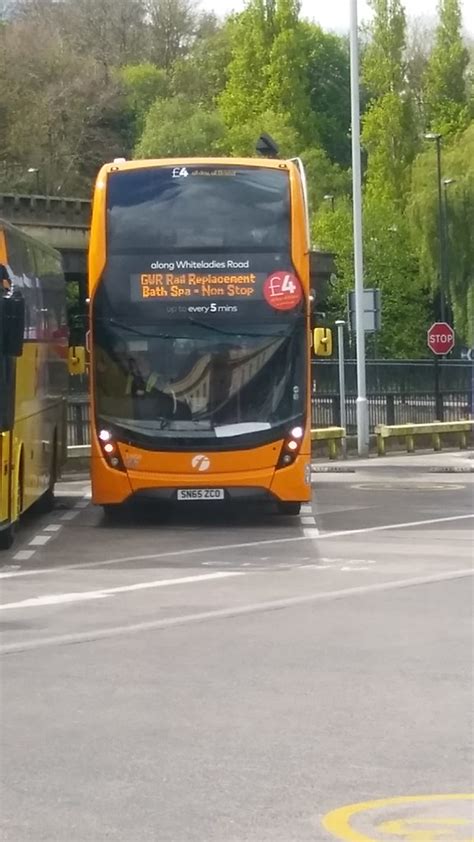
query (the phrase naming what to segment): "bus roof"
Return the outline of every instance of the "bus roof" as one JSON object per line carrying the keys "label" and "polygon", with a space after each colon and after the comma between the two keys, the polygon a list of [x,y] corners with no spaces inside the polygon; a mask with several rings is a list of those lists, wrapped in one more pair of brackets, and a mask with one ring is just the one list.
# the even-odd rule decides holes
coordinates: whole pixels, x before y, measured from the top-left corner
{"label": "bus roof", "polygon": [[113,172],[140,169],[163,167],[206,166],[222,166],[249,167],[275,169],[290,169],[295,163],[291,160],[285,159],[245,157],[181,157],[172,158],[144,159],[125,160],[121,158],[103,165],[99,174],[103,175]]}

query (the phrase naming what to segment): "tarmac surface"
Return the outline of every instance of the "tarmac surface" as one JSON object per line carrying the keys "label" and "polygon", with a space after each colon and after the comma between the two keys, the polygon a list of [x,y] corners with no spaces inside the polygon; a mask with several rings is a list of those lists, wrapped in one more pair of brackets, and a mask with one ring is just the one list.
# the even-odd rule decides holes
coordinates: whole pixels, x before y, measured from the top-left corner
{"label": "tarmac surface", "polygon": [[25,517],[14,549],[0,555],[1,772],[0,839],[5,842],[199,842],[325,842],[332,839],[426,842],[473,840],[473,691],[473,591],[472,586],[474,461],[471,453],[429,453],[314,465],[312,503],[297,519],[254,509],[243,510],[182,504],[182,508],[128,512],[118,525],[109,526],[90,502],[87,478],[69,478],[59,486],[56,510],[50,515]]}

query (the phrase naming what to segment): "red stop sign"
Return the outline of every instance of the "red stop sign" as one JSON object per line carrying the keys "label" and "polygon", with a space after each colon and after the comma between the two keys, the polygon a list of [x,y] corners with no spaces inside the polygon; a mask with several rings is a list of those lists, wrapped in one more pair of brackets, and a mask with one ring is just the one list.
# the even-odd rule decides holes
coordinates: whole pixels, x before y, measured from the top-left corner
{"label": "red stop sign", "polygon": [[453,349],[455,342],[455,337],[453,328],[445,322],[437,322],[432,324],[427,333],[427,340],[428,346],[434,354],[441,355],[449,353]]}

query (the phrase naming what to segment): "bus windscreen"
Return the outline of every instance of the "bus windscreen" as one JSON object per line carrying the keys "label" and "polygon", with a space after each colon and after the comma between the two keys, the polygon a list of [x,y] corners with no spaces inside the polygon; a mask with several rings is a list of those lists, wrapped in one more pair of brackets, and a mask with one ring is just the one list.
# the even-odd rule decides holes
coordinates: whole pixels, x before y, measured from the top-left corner
{"label": "bus windscreen", "polygon": [[189,166],[144,168],[110,174],[108,179],[107,202],[108,248],[109,254],[151,249],[156,253],[187,253],[191,251],[259,251],[289,250],[290,226],[289,203],[289,180],[287,171],[252,167],[233,167]]}

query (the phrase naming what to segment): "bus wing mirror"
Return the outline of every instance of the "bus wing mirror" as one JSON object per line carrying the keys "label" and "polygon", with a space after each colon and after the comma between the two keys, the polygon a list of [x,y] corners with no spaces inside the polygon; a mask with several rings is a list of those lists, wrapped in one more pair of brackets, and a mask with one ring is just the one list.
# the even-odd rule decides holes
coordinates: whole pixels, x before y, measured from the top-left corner
{"label": "bus wing mirror", "polygon": [[333,351],[332,332],[330,329],[323,327],[314,328],[313,335],[313,349],[315,356],[323,357],[327,357],[331,356]]}
{"label": "bus wing mirror", "polygon": [[3,316],[2,320],[3,334],[2,351],[4,355],[14,357],[21,357],[23,352],[25,323],[25,303],[23,297],[20,292],[16,292],[6,296],[3,300]]}
{"label": "bus wing mirror", "polygon": [[81,346],[72,346],[69,348],[68,359],[68,367],[70,376],[82,375],[86,372],[86,359],[85,348]]}

